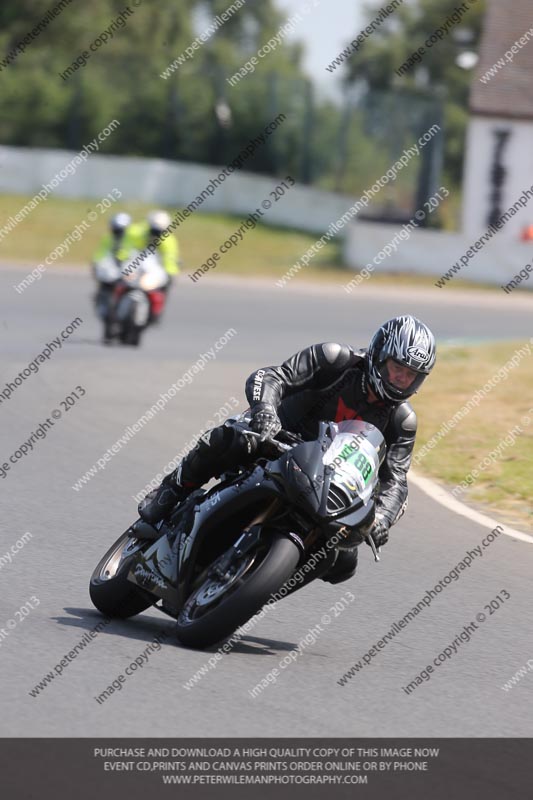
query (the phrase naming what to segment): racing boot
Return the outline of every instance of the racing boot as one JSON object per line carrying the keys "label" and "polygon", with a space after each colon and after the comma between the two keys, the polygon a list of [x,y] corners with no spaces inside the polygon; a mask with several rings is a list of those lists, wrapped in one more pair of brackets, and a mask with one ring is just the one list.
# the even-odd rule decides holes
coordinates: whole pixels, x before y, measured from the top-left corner
{"label": "racing boot", "polygon": [[154,525],[164,519],[170,514],[177,504],[184,501],[197,486],[187,481],[181,481],[181,463],[174,471],[165,477],[159,487],[146,495],[140,503],[138,507],[138,511],[141,518],[150,525]]}

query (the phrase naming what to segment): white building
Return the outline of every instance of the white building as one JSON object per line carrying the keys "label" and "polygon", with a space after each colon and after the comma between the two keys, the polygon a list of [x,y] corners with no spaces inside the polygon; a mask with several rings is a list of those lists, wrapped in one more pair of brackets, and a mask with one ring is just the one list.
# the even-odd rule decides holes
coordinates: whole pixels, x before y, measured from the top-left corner
{"label": "white building", "polygon": [[[470,116],[466,139],[461,230],[454,234],[427,230],[414,230],[406,241],[402,241],[392,255],[383,258],[383,251],[398,232],[395,226],[357,222],[350,226],[345,245],[345,261],[356,271],[410,272],[441,276],[462,259],[469,250],[504,214],[505,224],[479,247],[452,277],[505,285],[522,272],[522,279],[516,283],[516,288],[533,290],[533,283],[524,267],[533,265],[533,245],[525,239],[528,227],[533,235],[533,0],[488,0],[478,63],[472,77]],[[525,190],[530,190],[531,197],[523,199]],[[522,196],[522,206],[516,205]]]}

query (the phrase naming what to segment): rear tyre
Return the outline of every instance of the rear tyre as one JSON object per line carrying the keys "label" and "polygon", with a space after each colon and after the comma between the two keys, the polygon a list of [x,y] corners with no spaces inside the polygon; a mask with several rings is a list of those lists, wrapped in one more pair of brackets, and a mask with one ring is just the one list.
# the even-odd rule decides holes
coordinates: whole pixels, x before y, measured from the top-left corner
{"label": "rear tyre", "polygon": [[240,560],[233,563],[223,579],[213,576],[208,578],[191,593],[178,617],[177,626],[178,639],[185,645],[198,648],[210,646],[226,638],[258,612],[274,592],[278,590],[291,575],[298,564],[300,553],[294,542],[276,533],[268,542],[261,543],[253,552],[244,554]]}
{"label": "rear tyre", "polygon": [[91,576],[89,590],[91,599],[96,608],[104,615],[110,617],[125,618],[133,616],[145,610],[155,603],[157,599],[128,581],[127,576],[133,559],[140,549],[147,544],[152,544],[131,537],[128,533],[124,533],[110,548],[100,561]]}

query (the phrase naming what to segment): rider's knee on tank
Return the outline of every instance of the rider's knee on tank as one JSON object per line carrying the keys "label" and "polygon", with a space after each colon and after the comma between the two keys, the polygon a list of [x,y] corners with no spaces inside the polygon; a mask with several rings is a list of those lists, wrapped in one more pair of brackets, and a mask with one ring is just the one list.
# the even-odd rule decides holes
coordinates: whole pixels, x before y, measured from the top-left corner
{"label": "rider's knee on tank", "polygon": [[240,419],[227,421],[223,424],[207,431],[199,438],[195,446],[184,458],[182,462],[182,474],[186,479],[202,485],[212,478],[216,477],[225,472],[245,465],[255,458],[258,448],[258,443],[256,439],[246,435],[247,427]]}
{"label": "rider's knee on tank", "polygon": [[225,423],[222,425],[205,432],[198,440],[195,446],[190,452],[191,457],[195,454],[199,456],[220,456],[237,457],[255,454],[257,448],[255,440],[246,435],[242,427]]}

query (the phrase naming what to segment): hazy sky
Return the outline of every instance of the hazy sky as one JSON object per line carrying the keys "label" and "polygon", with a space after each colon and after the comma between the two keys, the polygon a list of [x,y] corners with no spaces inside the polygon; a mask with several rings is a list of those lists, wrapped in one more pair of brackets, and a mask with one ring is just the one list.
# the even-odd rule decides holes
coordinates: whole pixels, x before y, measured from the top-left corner
{"label": "hazy sky", "polygon": [[362,23],[361,0],[274,0],[275,5],[289,17],[300,10],[305,1],[310,8],[317,1],[317,7],[312,9],[306,14],[301,12],[302,22],[297,24],[293,33],[286,38],[304,41],[306,48],[305,67],[323,91],[336,93],[341,72],[328,73],[325,68],[346,45],[360,32]]}

